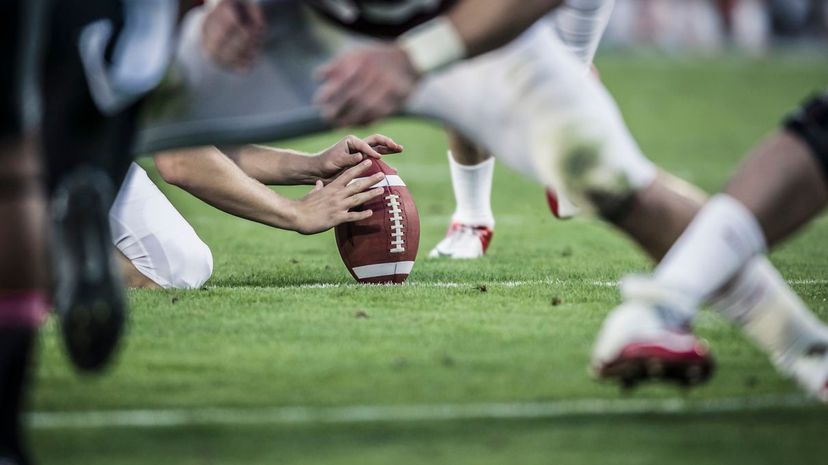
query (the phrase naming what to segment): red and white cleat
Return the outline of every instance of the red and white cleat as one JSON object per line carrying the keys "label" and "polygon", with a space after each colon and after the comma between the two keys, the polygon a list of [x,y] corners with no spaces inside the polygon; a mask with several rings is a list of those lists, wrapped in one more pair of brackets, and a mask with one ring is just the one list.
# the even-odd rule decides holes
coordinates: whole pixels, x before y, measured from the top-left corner
{"label": "red and white cleat", "polygon": [[493,228],[487,226],[471,225],[453,222],[450,226],[443,240],[439,242],[436,246],[429,254],[429,258],[474,259],[484,256],[493,237]]}
{"label": "red and white cleat", "polygon": [[694,386],[705,382],[712,376],[715,364],[707,346],[688,330],[680,312],[671,310],[668,306],[658,302],[670,302],[662,299],[667,294],[650,283],[640,280],[627,280],[623,286],[626,301],[611,312],[603,324],[595,344],[592,357],[592,370],[598,378],[618,381],[626,388],[633,387],[641,382],[650,380],[672,382],[685,386]]}

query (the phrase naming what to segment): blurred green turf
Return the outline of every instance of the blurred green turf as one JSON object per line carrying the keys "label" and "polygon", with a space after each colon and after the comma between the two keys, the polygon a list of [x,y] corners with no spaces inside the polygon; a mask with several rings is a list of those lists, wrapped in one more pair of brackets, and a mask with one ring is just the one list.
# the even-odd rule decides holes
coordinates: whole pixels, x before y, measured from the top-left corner
{"label": "blurred green turf", "polygon": [[[555,220],[548,214],[542,190],[498,165],[493,196],[498,231],[488,256],[479,262],[434,262],[423,258],[443,234],[453,207],[445,156],[446,138],[435,124],[399,119],[358,133],[385,132],[407,147],[406,154],[388,159],[406,181],[417,202],[422,222],[420,257],[410,280],[415,286],[302,288],[298,285],[352,282],[338,257],[332,233],[306,237],[239,220],[204,205],[174,187],[162,187],[214,252],[215,273],[204,291],[131,291],[132,315],[128,340],[116,367],[102,378],[78,378],[60,352],[52,322],[45,330],[33,408],[39,411],[184,407],[336,406],[340,405],[511,402],[619,397],[617,388],[594,383],[586,374],[589,346],[605,313],[618,302],[617,289],[601,284],[650,265],[628,240],[593,219]],[[814,463],[825,457],[826,410],[816,407],[714,415],[616,416],[551,420],[396,424],[349,426],[163,428],[155,430],[34,430],[33,447],[43,463],[79,464],[158,463],[324,463],[328,464],[417,463]],[[744,153],[807,93],[827,85],[828,63],[803,57],[754,60],[736,57],[677,60],[654,56],[611,55],[599,58],[601,73],[645,153],[662,166],[712,192],[733,172]],[[687,394],[665,387],[645,387],[632,396],[715,398],[797,392],[791,383],[777,376],[766,359],[713,314],[702,314],[698,332],[710,341],[721,368],[711,384]],[[771,257],[822,319],[828,319],[826,221],[820,220]],[[331,133],[279,144],[311,152],[335,142],[343,133]],[[300,196],[308,188],[279,188],[289,196]],[[434,282],[461,283],[455,287],[429,287]]]}

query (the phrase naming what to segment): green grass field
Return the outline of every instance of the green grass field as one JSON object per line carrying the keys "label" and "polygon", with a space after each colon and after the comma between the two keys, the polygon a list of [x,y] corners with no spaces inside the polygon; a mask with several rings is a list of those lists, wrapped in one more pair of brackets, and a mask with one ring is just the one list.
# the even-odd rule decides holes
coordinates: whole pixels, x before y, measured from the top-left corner
{"label": "green grass field", "polygon": [[[489,254],[484,260],[460,263],[426,260],[427,252],[442,236],[453,207],[445,153],[447,140],[437,125],[410,120],[397,120],[363,131],[389,134],[407,147],[406,154],[388,159],[406,180],[418,204],[422,223],[420,258],[407,286],[355,286],[339,258],[331,232],[307,238],[229,217],[169,186],[162,187],[214,252],[215,274],[202,291],[131,291],[132,312],[128,338],[116,366],[101,378],[78,377],[62,355],[52,320],[44,332],[33,409],[41,413],[147,410],[182,413],[184,420],[166,424],[118,425],[108,421],[86,426],[37,422],[30,432],[35,455],[43,464],[458,464],[821,463],[828,452],[828,410],[803,400],[792,383],[778,376],[765,358],[714,313],[702,313],[697,328],[718,355],[719,371],[711,383],[691,392],[651,385],[627,394],[589,378],[586,369],[591,343],[602,318],[620,299],[612,283],[628,272],[648,270],[649,262],[628,240],[594,219],[555,220],[548,212],[542,191],[499,164],[492,194],[498,229]],[[721,186],[746,151],[807,93],[826,85],[828,65],[823,56],[749,60],[737,57],[678,60],[654,56],[609,55],[597,61],[603,76],[645,152],[662,166],[712,192]],[[774,262],[816,313],[828,320],[828,250],[825,246],[828,222],[820,220],[771,256]],[[280,143],[312,152],[332,143],[343,134],[332,133]],[[335,415],[358,405],[385,413],[377,418]],[[532,419],[530,402],[551,411]],[[308,188],[287,188],[279,191],[298,197]],[[304,418],[290,417],[288,407],[298,407]],[[751,397],[761,403],[740,408]],[[476,409],[484,413],[451,415]]]}

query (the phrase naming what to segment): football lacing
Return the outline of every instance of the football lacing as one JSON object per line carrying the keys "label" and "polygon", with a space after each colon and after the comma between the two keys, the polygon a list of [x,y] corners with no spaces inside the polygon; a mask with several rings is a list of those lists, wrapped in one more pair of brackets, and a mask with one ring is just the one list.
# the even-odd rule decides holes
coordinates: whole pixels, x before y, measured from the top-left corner
{"label": "football lacing", "polygon": [[384,198],[388,201],[387,206],[391,208],[387,211],[392,215],[390,219],[392,232],[391,233],[391,243],[390,253],[401,253],[405,252],[403,235],[404,236],[403,225],[399,200],[399,196],[395,194],[390,194]]}

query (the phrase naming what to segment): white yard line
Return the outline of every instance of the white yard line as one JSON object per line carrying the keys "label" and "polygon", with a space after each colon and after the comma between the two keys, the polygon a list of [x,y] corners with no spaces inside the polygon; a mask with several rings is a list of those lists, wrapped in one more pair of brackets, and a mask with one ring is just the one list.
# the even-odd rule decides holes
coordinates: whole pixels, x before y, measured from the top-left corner
{"label": "white yard line", "polygon": [[[439,421],[474,419],[551,419],[564,417],[654,414],[708,414],[810,406],[817,404],[799,395],[777,395],[754,397],[733,397],[707,400],[663,399],[582,399],[532,403],[443,404],[382,406],[310,407],[304,406],[265,408],[208,408],[55,412],[40,412],[29,414],[28,421],[35,429],[74,429],[119,427],[150,428],[205,425],[232,425],[333,424],[384,422]],[[540,285],[572,286],[585,284],[600,287],[616,287],[616,281],[543,279],[541,280],[445,282],[408,282],[403,287],[444,288],[472,287],[481,284],[511,288]],[[276,287],[268,289],[306,289],[357,288],[363,285],[347,283],[321,283]],[[827,285],[828,280],[805,279],[787,281],[793,285]],[[264,289],[264,287],[242,286],[233,289]]]}
{"label": "white yard line", "polygon": [[775,395],[777,396],[738,397],[704,400],[688,400],[676,398],[660,399],[583,399],[528,403],[436,404],[389,406],[308,407],[304,406],[265,408],[204,408],[59,412],[42,412],[29,414],[28,422],[34,429],[81,429],[118,427],[149,428],[216,425],[221,426],[248,425],[345,424],[384,422],[442,421],[500,419],[552,419],[564,417],[580,417],[655,414],[661,415],[726,413],[781,408],[816,406],[813,402],[799,395]]}
{"label": "white yard line", "polygon": [[[527,280],[492,281],[479,281],[471,280],[464,282],[438,281],[434,282],[425,282],[411,281],[403,284],[377,285],[368,285],[371,286],[408,287],[423,288],[454,288],[473,287],[481,285],[511,288],[545,285],[552,286],[575,286],[616,287],[619,282],[606,280],[565,280],[551,279]],[[235,286],[231,288],[207,286],[211,289],[262,289],[285,290],[320,289],[361,288],[367,285],[352,283],[310,283],[304,284],[268,287],[264,286]],[[828,280],[822,279],[796,279],[787,281],[788,284],[798,286],[828,285]]]}

